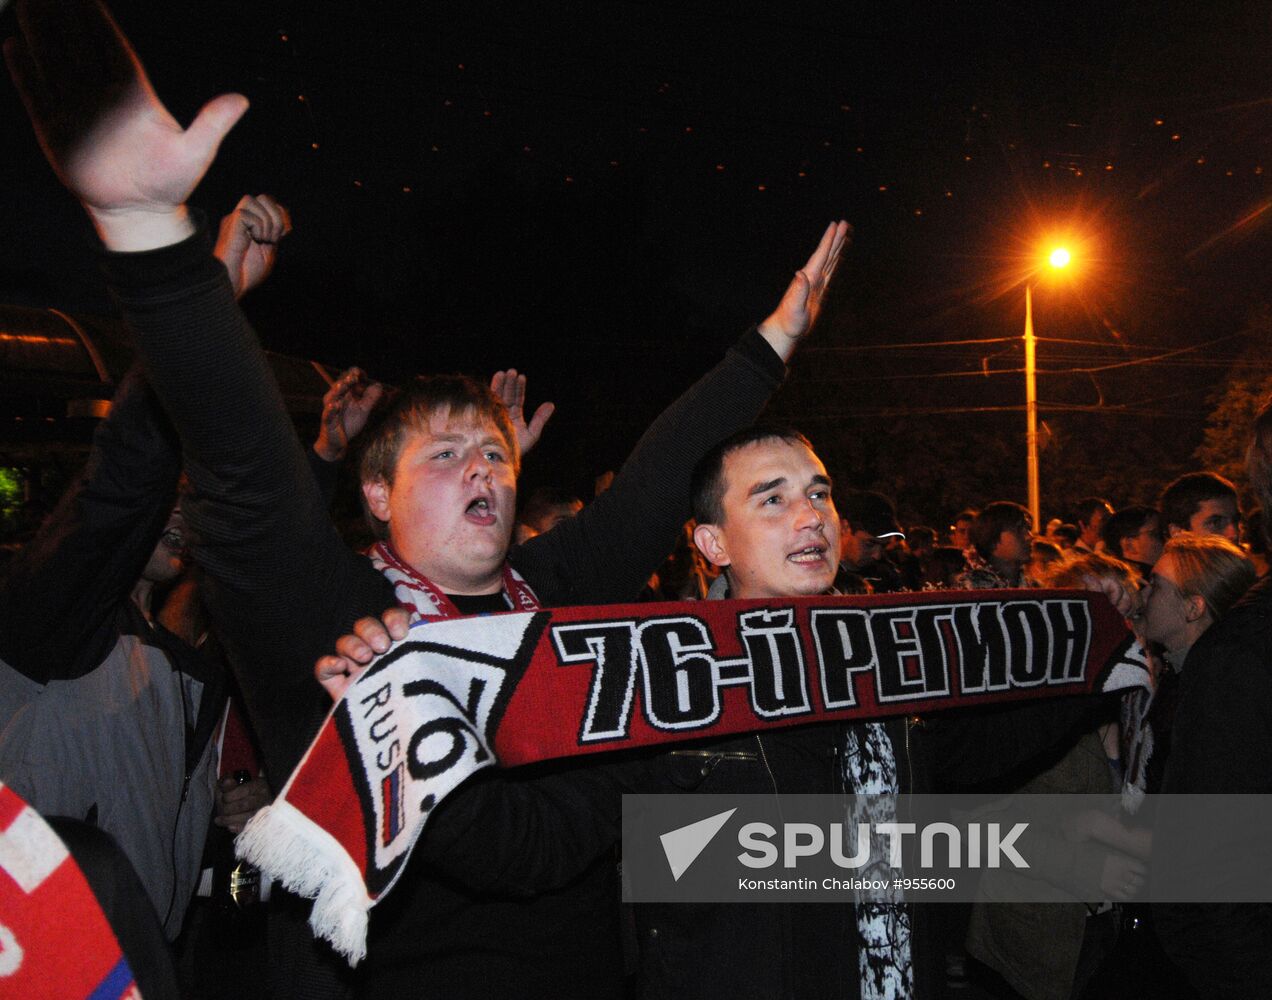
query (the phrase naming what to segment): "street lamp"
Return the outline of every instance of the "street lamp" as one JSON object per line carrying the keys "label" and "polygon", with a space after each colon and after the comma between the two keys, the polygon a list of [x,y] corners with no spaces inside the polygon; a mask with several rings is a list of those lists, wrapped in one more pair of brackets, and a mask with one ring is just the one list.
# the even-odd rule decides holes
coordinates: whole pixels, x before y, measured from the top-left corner
{"label": "street lamp", "polygon": [[[1035,531],[1041,528],[1038,447],[1036,375],[1036,346],[1032,318],[1032,279],[1026,282],[1024,339],[1025,347],[1027,434],[1027,477],[1028,503]],[[1071,261],[1071,254],[1066,247],[1055,247],[1048,256],[1048,265],[1057,270],[1067,267]]]}

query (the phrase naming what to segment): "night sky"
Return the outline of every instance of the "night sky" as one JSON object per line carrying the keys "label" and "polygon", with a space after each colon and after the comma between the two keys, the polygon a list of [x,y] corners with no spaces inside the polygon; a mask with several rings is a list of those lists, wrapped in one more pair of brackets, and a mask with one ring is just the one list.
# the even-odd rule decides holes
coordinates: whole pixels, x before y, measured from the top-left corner
{"label": "night sky", "polygon": [[[646,422],[750,324],[766,315],[830,218],[847,217],[856,231],[820,327],[775,406],[862,484],[903,490],[916,438],[956,441],[966,428],[994,428],[1004,448],[993,490],[1023,501],[1023,413],[979,411],[1023,403],[1021,333],[1025,281],[1047,233],[1066,234],[1080,265],[1063,285],[1038,277],[1034,317],[1039,337],[1043,416],[1058,435],[1107,430],[1092,464],[1118,462],[1117,440],[1150,465],[1176,469],[1198,443],[1208,395],[1233,360],[1263,347],[1241,332],[1268,294],[1272,169],[1271,23],[1263,5],[1244,3],[707,4],[680,2],[202,2],[118,2],[112,6],[173,112],[184,122],[211,95],[237,89],[253,102],[194,201],[215,219],[244,192],[269,191],[291,208],[296,224],[272,281],[246,303],[267,347],[340,365],[356,362],[390,381],[415,371],[525,369],[534,400],[555,399],[561,408],[527,477],[578,487],[621,460]],[[10,85],[0,99],[7,153],[0,174],[8,238],[0,255],[0,293],[8,302],[107,313],[87,223],[44,166]],[[1148,481],[1129,484],[1115,503],[1157,491]],[[930,498],[913,513],[936,519]]]}

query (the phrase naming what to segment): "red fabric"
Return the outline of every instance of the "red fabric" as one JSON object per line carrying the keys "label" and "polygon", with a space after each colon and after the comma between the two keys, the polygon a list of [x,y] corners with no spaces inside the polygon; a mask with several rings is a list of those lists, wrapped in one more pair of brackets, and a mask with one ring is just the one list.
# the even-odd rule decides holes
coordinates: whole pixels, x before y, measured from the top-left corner
{"label": "red fabric", "polygon": [[[1031,590],[1017,591],[903,593],[835,598],[820,597],[769,601],[713,601],[556,609],[551,612],[551,627],[540,637],[533,661],[518,682],[496,734],[495,749],[500,766],[511,766],[560,757],[722,736],[833,719],[875,719],[902,714],[915,715],[947,710],[963,704],[1003,703],[1098,690],[1102,668],[1130,638],[1124,621],[1104,598],[1084,592]],[[816,673],[818,658],[809,623],[810,610],[836,606],[869,609],[962,604],[974,606],[1008,600],[1040,601],[1057,598],[1084,600],[1092,616],[1092,638],[1083,682],[1060,689],[1045,685],[999,692],[965,694],[959,690],[957,671],[950,669],[950,694],[881,705],[875,687],[862,677],[856,678],[857,708],[846,710],[825,710]],[[641,683],[635,685],[628,737],[583,745],[579,738],[580,721],[586,713],[594,672],[593,664],[562,664],[552,646],[552,628],[571,623],[629,620],[639,625],[652,619],[687,616],[706,622],[714,645],[711,655],[722,660],[744,655],[738,632],[739,609],[794,609],[814,713],[781,719],[758,719],[743,684],[721,688],[722,712],[710,727],[679,734],[651,727],[643,711]],[[957,653],[949,630],[944,637],[948,666],[956,663]]]}
{"label": "red fabric", "polygon": [[[421,621],[352,683],[275,804],[253,818],[240,840],[240,851],[270,876],[315,899],[312,923],[354,962],[365,950],[365,911],[390,889],[433,808],[476,770],[826,721],[861,721],[959,708],[1147,686],[1145,662],[1124,622],[1104,597],[1081,591],[1029,591],[904,593],[900,594],[584,607]],[[350,906],[362,912],[357,922],[344,919]]]}
{"label": "red fabric", "polygon": [[218,777],[233,775],[239,771],[245,771],[252,776],[257,776],[260,772],[260,764],[248,726],[234,699],[230,697],[227,701],[225,714],[223,718],[220,757],[218,768]]}
{"label": "red fabric", "polygon": [[17,998],[117,1000],[140,997],[118,942],[84,876],[52,829],[11,790],[0,784],[0,995]]}

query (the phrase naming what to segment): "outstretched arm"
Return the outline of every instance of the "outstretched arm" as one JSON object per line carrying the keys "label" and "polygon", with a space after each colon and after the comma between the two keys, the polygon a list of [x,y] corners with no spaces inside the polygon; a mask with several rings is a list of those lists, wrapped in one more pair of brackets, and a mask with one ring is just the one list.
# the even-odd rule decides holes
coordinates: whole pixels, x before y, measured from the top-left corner
{"label": "outstretched arm", "polygon": [[312,665],[359,616],[382,611],[389,599],[386,581],[339,541],[260,346],[235,303],[226,268],[211,255],[211,242],[186,212],[183,202],[210,164],[220,140],[246,108],[246,100],[231,94],[207,105],[188,130],[182,130],[158,101],[129,45],[101,6],[91,0],[18,0],[21,35],[5,48],[40,140],[55,170],[90,213],[109,249],[120,251],[105,260],[107,276],[148,370],[149,380],[181,437],[184,460],[194,491],[182,511],[200,541],[196,554],[208,575],[207,603],[234,665],[274,783],[280,786],[325,711],[325,697],[313,678]]}
{"label": "outstretched arm", "polygon": [[224,94],[205,105],[188,129],[183,129],[157,98],[136,55],[104,7],[94,0],[17,0],[19,35],[5,42],[6,60],[46,156],[61,180],[84,205],[106,247],[118,251],[143,251],[178,243],[195,232],[184,203],[214,159],[223,138],[248,108],[245,96]]}
{"label": "outstretched arm", "polygon": [[109,415],[96,430],[86,468],[35,537],[9,565],[0,583],[0,658],[39,684],[82,676],[98,665],[116,641],[115,615],[136,584],[173,508],[181,462],[176,436],[139,370],[134,368],[120,383]]}
{"label": "outstretched arm", "polygon": [[666,409],[646,431],[610,487],[575,517],[511,550],[511,561],[535,586],[538,595],[548,603],[575,604],[618,603],[633,600],[672,548],[690,513],[690,478],[695,465],[718,441],[754,423],[786,372],[784,363],[811,329],[850,228],[845,222],[829,225],[804,269],[796,275],[775,312],[727,353],[726,358]]}

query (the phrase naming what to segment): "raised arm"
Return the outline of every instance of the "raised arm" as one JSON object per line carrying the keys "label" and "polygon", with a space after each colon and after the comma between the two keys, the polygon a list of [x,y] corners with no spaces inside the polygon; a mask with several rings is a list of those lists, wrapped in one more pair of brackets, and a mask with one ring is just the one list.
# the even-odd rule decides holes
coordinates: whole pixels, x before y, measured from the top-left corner
{"label": "raised arm", "polygon": [[135,335],[152,384],[179,433],[193,490],[183,512],[201,542],[195,554],[208,573],[207,602],[236,670],[275,785],[281,785],[325,710],[327,700],[312,675],[312,663],[362,615],[381,612],[388,602],[387,586],[365,561],[347,550],[336,534],[260,345],[236,305],[227,270],[213,255],[210,237],[183,204],[211,161],[220,140],[246,108],[246,100],[233,94],[209,103],[188,130],[182,130],[158,101],[128,44],[100,5],[84,0],[19,0],[21,36],[5,49],[39,137],[56,172],[84,204],[109,249],[121,251],[106,260],[107,278]]}
{"label": "raised arm", "polygon": [[176,436],[138,368],[121,380],[108,418],[97,428],[86,467],[36,536],[11,563],[0,582],[0,659],[39,683],[82,676],[99,664],[116,640],[112,625],[121,604],[128,600],[173,508],[181,465]]}
{"label": "raised arm", "polygon": [[785,362],[812,328],[828,283],[847,240],[849,224],[840,222],[829,225],[807,265],[796,275],[775,312],[756,329],[748,332],[722,361],[659,416],[643,436],[610,487],[577,516],[513,549],[511,559],[518,569],[534,580],[541,597],[548,603],[571,604],[618,603],[635,599],[649,576],[665,560],[690,513],[689,483],[694,465],[719,441],[754,422],[785,375]]}

